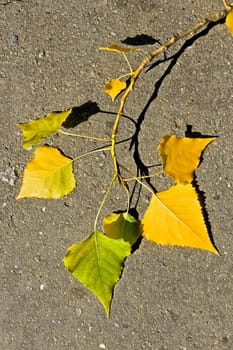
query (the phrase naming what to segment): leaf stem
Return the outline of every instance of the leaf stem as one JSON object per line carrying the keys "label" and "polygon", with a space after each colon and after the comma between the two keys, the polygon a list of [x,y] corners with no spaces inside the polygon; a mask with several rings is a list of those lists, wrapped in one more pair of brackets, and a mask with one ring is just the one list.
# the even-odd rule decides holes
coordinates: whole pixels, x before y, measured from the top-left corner
{"label": "leaf stem", "polygon": [[153,174],[142,176],[138,176],[140,177],[135,176],[130,178],[124,178],[124,182],[125,180],[126,182],[136,180],[137,182],[138,178],[140,180],[153,177],[157,176],[163,173],[163,170],[162,170],[158,172]]}
{"label": "leaf stem", "polygon": [[123,75],[116,79],[122,80],[120,79],[124,78],[128,76],[131,76],[133,72],[134,71],[127,73]]}
{"label": "leaf stem", "polygon": [[125,59],[130,70],[130,73],[133,73],[133,70],[129,61],[125,53],[126,52],[122,52],[124,59]]}
{"label": "leaf stem", "polygon": [[111,138],[103,138],[95,137],[87,135],[79,134],[75,134],[67,132],[61,129],[59,130],[58,131],[58,132],[65,135],[77,137],[89,139],[100,141],[111,141]]}
{"label": "leaf stem", "polygon": [[116,178],[117,175],[115,173],[111,180],[106,191],[102,200],[98,209],[98,211],[95,219],[94,226],[94,231],[96,231],[98,219],[100,215],[100,213],[103,207],[110,192],[114,182],[115,182]]}
{"label": "leaf stem", "polygon": [[104,147],[100,148],[90,151],[84,153],[74,158],[73,157],[73,161],[76,161],[82,158],[91,154],[92,154],[103,151],[111,151],[111,146],[107,146],[109,147]]}
{"label": "leaf stem", "polygon": [[[146,188],[147,190],[153,194],[155,194],[153,190],[148,186],[141,181],[140,179],[149,178],[149,177],[159,175],[161,173],[163,173],[162,169],[161,171],[156,174],[152,175],[154,174],[151,175],[139,177],[134,176],[131,178],[127,179],[127,178],[123,180],[126,181],[134,180],[136,181]],[[118,165],[121,167],[130,174],[133,175],[133,172],[129,170],[129,169],[122,165]]]}

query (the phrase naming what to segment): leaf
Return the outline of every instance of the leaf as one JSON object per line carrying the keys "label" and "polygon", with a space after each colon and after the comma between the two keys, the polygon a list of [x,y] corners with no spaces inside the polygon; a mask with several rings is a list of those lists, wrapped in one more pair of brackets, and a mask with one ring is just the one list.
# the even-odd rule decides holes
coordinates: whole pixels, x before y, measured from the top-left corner
{"label": "leaf", "polygon": [[125,89],[127,85],[125,81],[121,81],[120,79],[114,79],[106,82],[104,88],[105,93],[106,93],[111,96],[112,100],[114,101],[117,96]]}
{"label": "leaf", "polygon": [[231,35],[233,36],[233,11],[232,11],[228,13],[226,17],[226,25]]}
{"label": "leaf", "polygon": [[134,218],[133,216],[126,212],[118,214],[116,213],[110,214],[112,215],[105,216],[103,225],[105,234],[107,236],[114,239],[118,239],[123,238],[124,241],[128,242],[132,245],[135,244],[140,235],[139,228],[139,221]]}
{"label": "leaf", "polygon": [[200,159],[201,154],[207,145],[215,139],[215,137],[209,138],[196,138],[178,137],[175,135],[168,135],[162,137],[160,144],[158,147],[162,160],[164,172],[172,177],[178,183],[185,184],[193,182],[193,174],[195,170],[199,165]]}
{"label": "leaf", "polygon": [[209,237],[203,216],[202,211],[195,188],[190,184],[186,185],[178,184],[165,191],[160,192],[152,196],[149,206],[146,211],[141,224],[142,235],[154,242],[159,244],[176,245],[208,250],[216,254],[218,254]]}
{"label": "leaf", "polygon": [[124,53],[134,50],[140,50],[140,48],[126,48],[122,46],[117,45],[116,43],[113,43],[107,47],[99,47],[98,50],[107,51],[109,51],[119,53]]}
{"label": "leaf", "polygon": [[16,199],[19,199],[24,197],[53,198],[59,198],[71,192],[75,186],[75,180],[72,167],[73,160],[65,156],[56,148],[48,146],[37,147],[35,151],[34,158],[30,161],[28,163],[24,171],[23,182],[20,192]]}
{"label": "leaf", "polygon": [[25,123],[17,124],[20,129],[22,130],[24,138],[23,144],[23,148],[27,149],[28,148],[38,143],[41,139],[46,137],[58,131],[63,123],[71,113],[72,109],[62,112],[56,112],[47,114],[47,115],[32,121]]}
{"label": "leaf", "polygon": [[112,295],[114,286],[120,278],[125,258],[130,254],[131,250],[130,244],[120,239],[115,240],[108,237],[98,231],[94,231],[87,239],[79,243],[74,244],[68,248],[68,252],[64,258],[64,263],[66,268],[70,272],[85,286],[94,293],[103,305],[107,315],[109,317]]}

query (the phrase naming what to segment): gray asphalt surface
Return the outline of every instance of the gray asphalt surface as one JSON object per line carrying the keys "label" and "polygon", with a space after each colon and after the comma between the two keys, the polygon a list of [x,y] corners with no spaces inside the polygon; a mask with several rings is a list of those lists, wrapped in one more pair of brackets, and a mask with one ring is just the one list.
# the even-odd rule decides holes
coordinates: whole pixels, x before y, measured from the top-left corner
{"label": "gray asphalt surface", "polygon": [[[219,137],[205,151],[203,161],[197,172],[197,181],[201,190],[205,192],[207,210],[214,240],[220,252],[220,257],[204,251],[174,247],[160,247],[143,239],[140,247],[126,262],[123,276],[115,289],[110,319],[106,319],[103,309],[98,300],[64,269],[62,259],[68,246],[86,237],[91,233],[98,206],[112,174],[112,164],[108,154],[102,153],[85,158],[75,166],[79,186],[69,197],[54,201],[34,199],[14,200],[20,189],[23,167],[33,153],[22,150],[22,136],[16,124],[48,113],[82,105],[90,101],[97,103],[102,112],[94,114],[76,129],[80,132],[100,136],[108,135],[115,116],[108,112],[116,112],[117,106],[102,90],[104,81],[125,73],[128,69],[121,57],[110,53],[98,52],[95,48],[142,34],[148,35],[162,42],[175,33],[188,27],[199,19],[222,7],[221,0],[207,1],[179,0],[175,1],[75,0],[14,1],[0,0],[0,106],[1,110],[0,175],[1,292],[0,297],[0,349],[7,350],[98,350],[144,349],[151,350],[233,349],[233,280],[232,198],[233,100],[233,40],[223,23],[214,26],[184,47],[178,42],[167,54],[167,59],[175,54],[175,59],[163,62],[142,76],[127,102],[125,113],[136,122],[154,91],[154,98],[146,109],[139,136],[139,150],[142,161],[147,165],[158,163],[156,148],[162,135],[173,133],[184,136],[188,124],[194,132]],[[62,148],[67,155],[74,156],[96,147],[96,142],[55,136],[48,141]],[[126,207],[125,192],[115,186],[101,216]],[[119,146],[118,153],[121,162],[135,169],[128,142]],[[122,119],[119,135],[119,140],[135,133],[134,124],[128,119]],[[142,190],[137,209],[141,218],[148,204],[148,193]],[[128,54],[132,65],[136,66],[140,58],[152,48],[148,45],[140,52]],[[166,182],[162,177],[154,182],[157,189],[165,188]]]}

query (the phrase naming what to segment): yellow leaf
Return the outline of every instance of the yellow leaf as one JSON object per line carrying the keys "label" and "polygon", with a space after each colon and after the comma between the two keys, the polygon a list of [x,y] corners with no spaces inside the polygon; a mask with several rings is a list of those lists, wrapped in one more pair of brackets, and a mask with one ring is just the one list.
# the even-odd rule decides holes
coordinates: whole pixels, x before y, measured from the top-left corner
{"label": "yellow leaf", "polygon": [[209,138],[196,138],[178,137],[175,135],[168,135],[163,137],[162,137],[158,150],[161,156],[163,165],[164,172],[169,175],[173,178],[175,182],[183,184],[191,183],[193,180],[193,174],[195,170],[199,164],[201,154],[207,145],[215,139],[215,137]]}
{"label": "yellow leaf", "polygon": [[231,13],[230,11],[226,17],[226,25],[228,29],[232,36],[233,36],[233,11],[231,11]]}
{"label": "yellow leaf", "polygon": [[75,180],[72,167],[73,160],[61,154],[59,150],[53,147],[45,146],[36,148],[33,160],[29,161],[24,171],[23,182],[20,192],[16,199],[27,197],[49,198],[49,199],[62,197],[72,191],[75,186]]}
{"label": "yellow leaf", "polygon": [[118,79],[112,79],[114,80],[107,81],[105,84],[104,89],[105,93],[106,93],[111,96],[112,100],[114,101],[117,96],[124,90],[125,90],[127,83]]}
{"label": "yellow leaf", "polygon": [[106,47],[99,47],[98,50],[107,51],[109,51],[119,53],[123,53],[128,52],[134,50],[140,50],[140,48],[127,48],[120,46],[115,43],[112,43],[110,46]]}
{"label": "yellow leaf", "polygon": [[209,237],[202,213],[202,209],[198,200],[198,196],[194,188],[191,184],[186,185],[178,184],[165,191],[160,192],[152,196],[149,206],[146,211],[143,219],[141,223],[141,227],[142,235],[154,242],[160,244],[184,246],[208,250],[216,254],[218,254]]}
{"label": "yellow leaf", "polygon": [[62,124],[72,112],[72,108],[68,110],[63,112],[56,112],[47,114],[47,115],[32,121],[25,123],[17,124],[20,129],[22,130],[24,137],[23,146],[25,149],[38,143],[42,138],[46,137],[59,130]]}

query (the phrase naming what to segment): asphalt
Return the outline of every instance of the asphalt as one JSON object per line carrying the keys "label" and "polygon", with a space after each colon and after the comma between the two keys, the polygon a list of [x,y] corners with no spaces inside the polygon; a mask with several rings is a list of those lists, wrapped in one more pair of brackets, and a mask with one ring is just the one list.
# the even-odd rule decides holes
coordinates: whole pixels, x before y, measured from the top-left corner
{"label": "asphalt", "polygon": [[[135,121],[139,121],[138,150],[142,162],[148,166],[159,162],[156,147],[162,135],[174,133],[183,137],[187,128],[204,135],[219,136],[205,151],[202,162],[196,174],[200,190],[205,192],[205,205],[211,227],[211,233],[221,256],[196,249],[158,246],[143,239],[139,248],[126,261],[123,276],[115,288],[110,318],[106,318],[104,311],[98,300],[65,270],[61,259],[70,245],[87,237],[92,231],[97,209],[113,172],[111,159],[106,152],[83,158],[75,167],[78,183],[77,189],[69,196],[59,200],[15,199],[20,189],[24,165],[33,153],[22,149],[22,136],[16,124],[51,112],[82,106],[84,120],[75,130],[101,137],[109,135],[118,104],[105,95],[102,88],[105,80],[117,77],[127,72],[127,66],[121,56],[98,51],[97,47],[131,38],[151,39],[140,50],[129,54],[129,60],[134,68],[151,48],[154,40],[161,42],[222,7],[222,1],[172,1],[76,0],[13,1],[0,0],[0,107],[1,111],[0,124],[0,232],[1,238],[0,281],[0,349],[7,350],[98,350],[144,349],[151,350],[233,349],[233,280],[232,198],[233,100],[233,39],[222,22],[212,26],[192,40],[175,44],[152,70],[142,74],[125,107],[125,114]],[[55,144],[71,157],[99,146],[99,142],[54,136],[48,142]],[[124,210],[126,206],[125,191],[115,186],[98,220],[100,229],[103,216],[116,210]],[[133,149],[129,152],[129,141],[118,146],[119,161],[134,170]],[[119,140],[135,134],[135,123],[124,117],[120,123]],[[139,193],[138,214],[141,219],[148,204],[148,193],[137,189],[133,200],[135,205]],[[154,179],[154,186],[159,190],[169,185],[164,178]]]}

